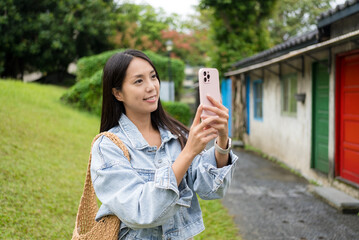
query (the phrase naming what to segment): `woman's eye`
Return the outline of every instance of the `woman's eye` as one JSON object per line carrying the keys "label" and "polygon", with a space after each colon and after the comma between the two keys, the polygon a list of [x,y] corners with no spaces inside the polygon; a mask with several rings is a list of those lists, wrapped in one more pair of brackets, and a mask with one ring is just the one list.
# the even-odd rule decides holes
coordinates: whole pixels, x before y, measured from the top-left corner
{"label": "woman's eye", "polygon": [[137,80],[133,83],[138,84],[142,82],[142,79],[139,79]]}
{"label": "woman's eye", "polygon": [[158,78],[157,77],[157,75],[155,73],[153,76],[152,74],[152,79]]}

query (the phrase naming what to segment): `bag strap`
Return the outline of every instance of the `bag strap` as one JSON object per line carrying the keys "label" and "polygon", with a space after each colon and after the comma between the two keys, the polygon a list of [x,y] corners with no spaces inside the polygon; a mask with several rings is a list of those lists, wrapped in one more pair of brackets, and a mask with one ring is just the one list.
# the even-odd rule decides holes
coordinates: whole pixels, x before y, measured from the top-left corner
{"label": "bag strap", "polygon": [[[78,225],[81,220],[81,216],[93,216],[93,218],[96,216],[98,209],[96,196],[92,182],[91,177],[91,169],[92,149],[93,145],[98,138],[102,136],[106,136],[108,138],[118,146],[123,152],[126,158],[130,161],[130,157],[129,152],[125,144],[121,141],[119,137],[114,134],[110,132],[101,132],[100,134],[96,135],[92,142],[89,160],[85,181],[83,193],[81,198],[79,207],[76,220],[76,227],[79,231],[79,234],[87,232],[90,229],[81,228],[80,230]],[[89,225],[85,228],[92,228],[94,223]]]}
{"label": "bag strap", "polygon": [[[103,135],[110,139],[113,142],[122,150],[126,158],[130,161],[130,157],[129,152],[126,146],[118,136],[113,133],[109,132],[102,132],[95,136],[95,137],[92,142],[91,147],[92,150],[93,145],[97,139]],[[91,159],[90,160],[91,162]]]}
{"label": "bag strap", "polygon": [[123,152],[126,158],[130,161],[130,157],[129,152],[126,146],[118,136],[113,133],[109,132],[102,132],[95,136],[95,137],[92,142],[91,147],[91,149],[89,161],[87,171],[85,183],[85,190],[86,188],[86,183],[89,183],[91,188],[93,189],[91,177],[91,172],[90,167],[91,169],[92,150],[93,145],[98,138],[102,136],[106,136],[108,138],[118,146]]}
{"label": "bag strap", "polygon": [[[109,132],[102,132],[95,136],[95,137],[92,142],[91,147],[91,149],[89,161],[88,168],[87,167],[86,181],[85,183],[88,183],[88,182],[90,183],[92,188],[93,188],[92,184],[91,175],[91,170],[90,172],[91,165],[92,153],[92,149],[93,145],[98,138],[102,136],[106,136],[108,138],[118,146],[123,152],[126,158],[130,161],[130,157],[129,152],[126,146],[118,136],[113,133]],[[86,184],[85,184],[85,188],[86,186]]]}

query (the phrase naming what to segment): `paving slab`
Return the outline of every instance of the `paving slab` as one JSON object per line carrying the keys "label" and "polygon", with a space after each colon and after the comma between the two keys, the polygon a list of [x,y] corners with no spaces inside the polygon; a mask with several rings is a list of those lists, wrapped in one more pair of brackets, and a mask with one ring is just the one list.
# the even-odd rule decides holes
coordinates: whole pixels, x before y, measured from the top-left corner
{"label": "paving slab", "polygon": [[324,187],[320,186],[318,187],[314,187],[313,189],[313,193],[319,197],[332,206],[336,208],[343,213],[352,213],[357,214],[359,211],[359,200],[352,197],[343,192],[331,187]]}
{"label": "paving slab", "polygon": [[239,158],[231,186],[222,202],[233,216],[243,240],[290,240],[294,239],[303,240],[322,239],[347,240],[359,239],[359,217],[355,214],[344,214],[326,203],[314,195],[309,189],[310,184],[304,179],[279,166],[275,163],[262,157],[255,153],[242,150],[234,150]]}

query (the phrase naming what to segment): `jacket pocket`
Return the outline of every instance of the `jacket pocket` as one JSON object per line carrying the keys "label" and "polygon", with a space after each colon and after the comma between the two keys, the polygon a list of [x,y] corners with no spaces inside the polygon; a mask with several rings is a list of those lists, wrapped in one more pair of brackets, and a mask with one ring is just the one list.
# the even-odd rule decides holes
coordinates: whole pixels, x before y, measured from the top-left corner
{"label": "jacket pocket", "polygon": [[145,182],[153,182],[154,180],[155,174],[155,170],[150,169],[146,169],[134,168],[135,170],[141,177]]}

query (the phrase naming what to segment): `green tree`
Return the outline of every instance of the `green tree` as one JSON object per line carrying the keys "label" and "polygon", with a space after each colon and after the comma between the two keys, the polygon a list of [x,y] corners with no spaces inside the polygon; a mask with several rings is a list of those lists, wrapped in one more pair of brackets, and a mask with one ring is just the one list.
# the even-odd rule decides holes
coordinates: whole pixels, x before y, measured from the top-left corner
{"label": "green tree", "polygon": [[0,50],[0,72],[1,76],[12,77],[22,77],[24,71],[38,70],[44,72],[62,72],[66,70],[69,63],[80,57],[100,52],[109,48],[108,36],[112,35],[112,29],[113,5],[112,1],[94,0],[29,0],[25,1],[15,0],[5,0],[0,2]]}
{"label": "green tree", "polygon": [[196,14],[190,16],[186,21],[182,22],[180,28],[182,32],[186,33],[190,40],[188,41],[190,47],[189,51],[183,51],[183,58],[186,63],[193,66],[203,66],[207,65],[208,59],[208,53],[215,45],[212,40],[209,36],[210,22],[212,11],[207,9],[201,9],[198,5],[196,8]]}
{"label": "green tree", "polygon": [[218,68],[222,74],[236,61],[268,48],[270,45],[270,38],[268,28],[268,20],[273,12],[276,0],[250,0],[246,1],[224,0],[219,0],[215,1],[211,0],[201,0],[200,5],[202,9],[208,9],[212,11],[211,25],[210,34],[215,44],[213,48],[208,50],[209,57],[211,58],[211,65]]}
{"label": "green tree", "polygon": [[124,3],[117,5],[116,14],[116,35],[111,39],[117,48],[135,48],[141,50],[150,50],[155,52],[164,53],[165,51],[165,40],[163,40],[161,32],[163,31],[167,31],[175,21],[175,16],[167,16],[162,9],[156,10],[151,6],[146,4],[144,5],[139,5],[128,2],[124,2]]}
{"label": "green tree", "polygon": [[305,32],[316,28],[317,18],[319,14],[330,9],[332,3],[336,2],[332,0],[303,0],[299,1],[295,0],[282,0],[276,4],[275,13],[269,22],[270,35],[272,40],[273,44],[278,44],[289,39],[291,37],[301,34]]}
{"label": "green tree", "polygon": [[202,22],[195,16],[190,21],[184,21],[176,14],[167,15],[162,9],[155,9],[149,5],[139,5],[126,1],[117,5],[116,28],[116,35],[111,39],[117,48],[135,48],[141,50],[149,50],[167,56],[166,45],[166,40],[172,40],[173,44],[173,49],[171,55],[172,58],[179,58],[187,64],[194,65],[204,65],[206,58],[204,49],[207,49],[208,43],[207,38],[208,28],[203,27]]}

